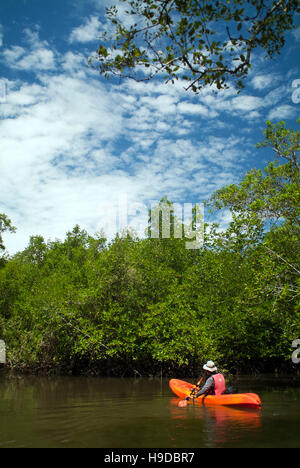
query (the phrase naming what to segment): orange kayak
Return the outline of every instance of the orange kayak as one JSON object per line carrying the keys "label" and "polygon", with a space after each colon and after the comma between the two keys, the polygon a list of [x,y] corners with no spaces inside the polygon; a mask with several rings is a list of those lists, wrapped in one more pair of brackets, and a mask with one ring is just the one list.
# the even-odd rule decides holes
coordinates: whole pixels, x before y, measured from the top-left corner
{"label": "orange kayak", "polygon": [[[202,404],[206,406],[231,406],[238,407],[261,408],[261,401],[260,397],[256,394],[252,393],[241,393],[239,394],[227,394],[216,396],[217,395],[200,396],[197,398],[191,399],[190,401],[198,404]],[[194,387],[194,385],[190,383],[181,380],[175,379],[171,379],[169,383],[170,388],[176,395],[182,399],[190,395],[191,391]]]}

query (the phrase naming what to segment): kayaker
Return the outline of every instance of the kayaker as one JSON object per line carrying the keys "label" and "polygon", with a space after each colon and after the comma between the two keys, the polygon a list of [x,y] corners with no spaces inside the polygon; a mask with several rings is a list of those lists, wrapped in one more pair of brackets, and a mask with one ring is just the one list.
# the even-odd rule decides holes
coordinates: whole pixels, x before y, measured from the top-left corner
{"label": "kayaker", "polygon": [[[224,394],[226,390],[226,386],[225,379],[222,373],[217,371],[218,370],[213,361],[209,361],[202,367],[205,371],[205,375],[204,377],[205,383],[195,395],[196,398],[202,395],[220,395]],[[200,380],[197,384],[197,388],[200,384]],[[191,399],[188,396],[187,399]]]}

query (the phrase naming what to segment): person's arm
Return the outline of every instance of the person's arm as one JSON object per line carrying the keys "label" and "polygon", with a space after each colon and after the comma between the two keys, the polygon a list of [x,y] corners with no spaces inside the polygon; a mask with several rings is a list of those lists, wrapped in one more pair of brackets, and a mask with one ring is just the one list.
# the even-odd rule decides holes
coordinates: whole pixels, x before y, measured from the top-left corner
{"label": "person's arm", "polygon": [[209,377],[206,382],[204,386],[197,392],[196,397],[200,396],[204,394],[208,394],[210,391],[214,389],[214,381],[213,377]]}

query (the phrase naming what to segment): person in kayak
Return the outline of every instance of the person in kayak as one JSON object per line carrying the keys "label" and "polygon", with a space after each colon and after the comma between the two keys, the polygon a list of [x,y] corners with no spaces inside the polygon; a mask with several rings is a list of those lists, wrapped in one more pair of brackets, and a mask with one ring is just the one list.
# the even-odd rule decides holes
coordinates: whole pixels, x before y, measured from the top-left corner
{"label": "person in kayak", "polygon": [[[213,361],[208,361],[203,367],[205,373],[204,380],[205,378],[205,383],[196,394],[194,397],[198,397],[202,395],[223,395],[226,391],[226,386],[225,379],[222,373],[217,371],[218,370]],[[201,381],[197,382],[197,387],[199,387]],[[185,399],[189,399],[192,397],[188,397]]]}

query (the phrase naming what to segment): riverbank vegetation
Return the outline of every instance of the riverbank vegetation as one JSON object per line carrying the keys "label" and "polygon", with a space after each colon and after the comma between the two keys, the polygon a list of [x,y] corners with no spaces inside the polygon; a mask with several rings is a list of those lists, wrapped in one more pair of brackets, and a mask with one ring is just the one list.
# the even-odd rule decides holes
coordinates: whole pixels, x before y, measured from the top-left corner
{"label": "riverbank vegetation", "polygon": [[[140,238],[129,232],[108,242],[100,235],[92,236],[78,226],[66,234],[65,240],[47,240],[40,236],[31,237],[28,247],[12,257],[3,256],[0,268],[0,336],[7,344],[8,367],[24,371],[63,372],[108,375],[182,375],[199,371],[204,360],[213,359],[232,371],[252,371],[297,370],[291,359],[293,340],[300,337],[299,285],[300,281],[299,235],[300,195],[299,164],[300,132],[288,130],[283,122],[277,125],[267,122],[265,141],[260,145],[273,151],[275,157],[264,170],[252,169],[238,185],[227,186],[215,193],[206,204],[212,210],[229,210],[233,219],[226,230],[222,230],[215,224],[204,224],[204,242],[201,249],[186,250],[186,239],[174,238],[175,216],[172,217],[170,238]],[[13,228],[8,218],[1,215],[2,231]]]}

